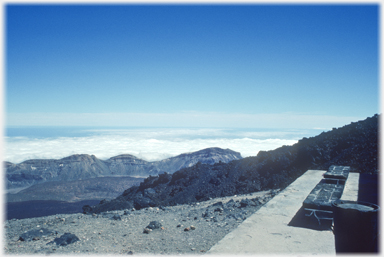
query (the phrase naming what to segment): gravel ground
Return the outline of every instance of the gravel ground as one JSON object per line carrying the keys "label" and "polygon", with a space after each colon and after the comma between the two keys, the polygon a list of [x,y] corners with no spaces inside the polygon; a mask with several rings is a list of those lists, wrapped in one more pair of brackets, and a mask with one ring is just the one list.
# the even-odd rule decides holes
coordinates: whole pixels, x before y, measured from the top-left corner
{"label": "gravel ground", "polygon": [[[264,204],[272,198],[279,190],[273,191],[263,191],[245,195],[211,199],[205,202],[167,207],[146,208],[141,210],[122,210],[89,215],[81,214],[65,214],[18,220],[14,219],[5,222],[4,227],[5,234],[3,243],[4,247],[3,252],[7,254],[135,254],[203,254],[241,223],[245,219],[254,213]],[[78,241],[65,245],[58,245],[55,241],[66,233],[71,233]],[[160,226],[144,232],[146,228],[153,221]],[[34,230],[37,234],[28,238],[27,233],[32,233]]]}

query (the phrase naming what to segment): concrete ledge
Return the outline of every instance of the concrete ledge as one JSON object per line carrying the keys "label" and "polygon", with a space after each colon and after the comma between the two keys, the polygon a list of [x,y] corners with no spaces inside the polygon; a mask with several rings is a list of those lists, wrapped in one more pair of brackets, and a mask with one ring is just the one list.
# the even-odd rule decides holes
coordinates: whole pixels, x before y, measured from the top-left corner
{"label": "concrete ledge", "polygon": [[357,201],[358,199],[359,183],[360,173],[349,173],[348,179],[347,179],[343,193],[341,198],[340,199],[342,200]]}
{"label": "concrete ledge", "polygon": [[208,251],[208,254],[335,254],[334,236],[331,231],[322,231],[290,226],[288,224],[302,206],[303,201],[322,178],[322,175],[327,171],[319,170],[309,170],[300,177],[261,208],[254,214],[247,219],[234,230],[228,234]]}

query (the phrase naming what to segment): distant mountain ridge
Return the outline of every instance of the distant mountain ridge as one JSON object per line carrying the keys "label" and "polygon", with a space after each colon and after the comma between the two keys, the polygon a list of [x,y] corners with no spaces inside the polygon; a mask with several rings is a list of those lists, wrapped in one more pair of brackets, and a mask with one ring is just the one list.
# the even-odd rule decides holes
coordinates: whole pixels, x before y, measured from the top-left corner
{"label": "distant mountain ridge", "polygon": [[228,149],[224,149],[216,148],[209,148],[190,153],[186,153],[159,161],[149,162],[128,154],[118,155],[105,160],[99,160],[95,155],[81,154],[72,155],[61,159],[36,159],[28,160],[18,164],[14,164],[10,162],[4,162],[6,173],[6,185],[7,189],[25,187],[49,181],[71,181],[88,179],[97,177],[112,176],[135,176],[146,177],[150,175],[157,175],[166,172],[170,175],[180,169],[193,166],[197,163],[212,164],[221,162],[227,163],[233,160],[238,160],[242,158],[240,153]]}

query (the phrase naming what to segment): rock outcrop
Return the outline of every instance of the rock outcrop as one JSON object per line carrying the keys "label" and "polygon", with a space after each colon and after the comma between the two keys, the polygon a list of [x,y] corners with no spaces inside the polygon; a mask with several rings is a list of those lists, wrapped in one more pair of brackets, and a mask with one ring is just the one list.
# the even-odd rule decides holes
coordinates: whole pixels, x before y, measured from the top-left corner
{"label": "rock outcrop", "polygon": [[140,185],[129,188],[120,196],[113,200],[94,206],[88,206],[85,212],[101,212],[135,207],[136,209],[148,207],[174,205],[204,201],[210,198],[229,196],[237,194],[243,194],[272,189],[283,189],[309,169],[315,169],[328,170],[330,165],[351,166],[351,172],[372,173],[378,173],[378,124],[379,116],[376,115],[363,121],[356,122],[328,132],[324,132],[317,136],[310,138],[304,138],[292,146],[283,146],[271,151],[260,151],[257,156],[234,161],[227,163],[217,163],[210,165],[199,163],[191,167],[182,169],[172,174],[166,173],[146,178]]}

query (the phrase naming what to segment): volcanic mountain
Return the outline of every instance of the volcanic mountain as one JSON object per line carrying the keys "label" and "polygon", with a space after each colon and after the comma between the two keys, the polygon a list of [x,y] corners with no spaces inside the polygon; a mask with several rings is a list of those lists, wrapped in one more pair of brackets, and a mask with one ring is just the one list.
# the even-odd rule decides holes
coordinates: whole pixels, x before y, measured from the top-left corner
{"label": "volcanic mountain", "polygon": [[103,201],[95,206],[83,206],[84,213],[96,213],[113,210],[132,208],[140,209],[151,206],[174,205],[204,201],[210,198],[229,196],[237,194],[243,194],[272,189],[283,189],[309,169],[315,169],[326,170],[332,165],[351,166],[351,172],[370,173],[378,173],[378,129],[379,115],[375,115],[362,121],[352,123],[343,127],[326,132],[314,137],[301,139],[298,143],[291,146],[285,146],[269,151],[260,151],[257,156],[232,161],[228,163],[216,163],[212,165],[198,163],[191,167],[183,168],[173,174],[165,173],[148,177],[138,186],[131,187],[118,197],[110,201]]}

